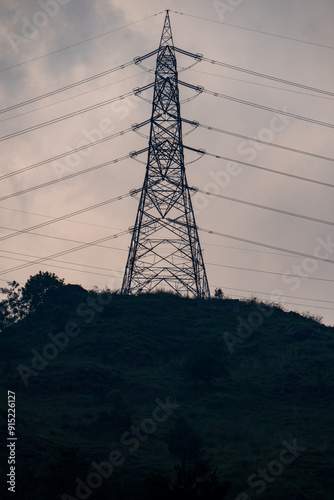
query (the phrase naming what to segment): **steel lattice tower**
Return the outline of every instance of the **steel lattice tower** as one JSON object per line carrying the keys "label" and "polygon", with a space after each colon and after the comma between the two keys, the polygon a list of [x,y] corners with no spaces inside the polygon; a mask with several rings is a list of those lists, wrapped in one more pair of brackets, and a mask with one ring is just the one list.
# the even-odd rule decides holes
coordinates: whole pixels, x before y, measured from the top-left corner
{"label": "steel lattice tower", "polygon": [[142,189],[122,286],[122,293],[128,294],[152,290],[159,286],[171,289],[182,295],[187,295],[209,299],[210,293],[189,190],[185,171],[178,83],[178,73],[169,15],[167,10],[157,57],[152,112],[150,123],[150,133],[146,173]]}

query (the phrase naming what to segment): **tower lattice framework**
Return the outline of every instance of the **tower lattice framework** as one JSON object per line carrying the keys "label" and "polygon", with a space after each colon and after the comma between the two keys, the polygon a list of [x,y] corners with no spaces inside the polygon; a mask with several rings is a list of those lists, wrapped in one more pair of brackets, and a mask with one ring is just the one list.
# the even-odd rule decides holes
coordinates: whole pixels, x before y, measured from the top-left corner
{"label": "tower lattice framework", "polygon": [[122,293],[132,294],[144,291],[151,291],[157,287],[171,289],[179,294],[205,298],[210,296],[208,282],[185,171],[179,96],[177,64],[173,42],[169,14],[167,10],[157,57],[152,112],[146,173],[142,189],[122,286]]}

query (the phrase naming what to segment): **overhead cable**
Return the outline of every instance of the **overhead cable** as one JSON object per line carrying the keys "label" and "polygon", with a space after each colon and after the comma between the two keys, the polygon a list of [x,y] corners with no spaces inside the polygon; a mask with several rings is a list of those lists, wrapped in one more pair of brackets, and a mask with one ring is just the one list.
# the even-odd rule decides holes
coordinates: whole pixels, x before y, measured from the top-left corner
{"label": "overhead cable", "polygon": [[189,70],[194,73],[198,73],[224,79],[238,82],[245,83],[249,85],[253,85],[267,88],[281,91],[286,92],[302,95],[315,98],[328,100],[333,101],[334,99],[330,97],[328,97],[314,93],[306,92],[294,89],[282,87],[270,85],[263,83],[237,78],[215,73],[205,71],[201,70],[191,69]]}
{"label": "overhead cable", "polygon": [[[94,271],[90,271],[83,269],[75,269],[72,267],[66,267],[56,264],[59,263],[63,263],[86,268],[96,269],[109,272],[114,272],[122,274],[122,271],[97,266],[87,265],[89,264],[76,263],[69,261],[57,260],[53,260],[49,259],[52,261],[52,267],[68,270],[76,272],[81,272],[87,274],[91,274],[101,276],[106,276],[110,277],[121,278],[121,276],[107,275],[106,272],[101,273]],[[294,296],[284,295],[284,298],[289,298],[301,300],[306,300],[316,302],[324,303],[328,303],[332,304],[334,301],[330,301],[328,300],[311,298]],[[267,295],[273,295],[271,293],[244,289],[234,288],[223,286],[224,290],[233,290],[245,292],[252,293]],[[41,258],[34,255],[30,255],[21,253],[0,250],[1,252],[6,253],[23,256],[36,259]],[[5,256],[6,259],[21,261],[27,263],[32,262],[28,260]],[[211,285],[214,287],[219,285]],[[49,264],[44,263],[44,266]]]}
{"label": "overhead cable", "polygon": [[205,154],[209,156],[217,159],[221,159],[238,164],[247,166],[253,168],[283,176],[289,177],[294,179],[301,180],[311,183],[328,187],[334,188],[333,184],[304,177],[280,171],[275,170],[245,162],[220,155],[213,154],[201,149],[200,150],[188,146],[184,146],[185,149],[191,150],[196,152],[202,155]]}
{"label": "overhead cable", "polygon": [[158,49],[157,49],[145,55],[137,57],[131,61],[110,69],[104,71],[81,80],[67,85],[46,93],[29,99],[0,110],[0,114],[4,113],[46,98],[57,94],[75,87],[92,81],[112,73],[130,66],[136,64],[136,60],[144,60],[149,57],[157,53]]}
{"label": "overhead cable", "polygon": [[304,219],[310,221],[332,226],[334,226],[334,222],[323,220],[308,216],[287,211],[251,202],[219,194],[213,193],[206,191],[193,187],[189,187],[189,189],[206,195],[238,203],[273,212],[298,218]]}
{"label": "overhead cable", "polygon": [[[305,300],[317,302],[326,303],[330,303],[334,304],[334,301],[325,300],[312,298],[293,296],[288,295],[284,295],[284,298],[289,298],[301,300]],[[259,294],[268,295],[272,296],[272,293],[264,292],[255,290],[239,289],[241,288],[225,287],[224,285],[224,290],[233,290],[251,293],[255,294]]]}
{"label": "overhead cable", "polygon": [[140,189],[135,189],[130,192],[123,195],[118,196],[91,206],[64,215],[36,225],[32,226],[26,228],[21,230],[17,230],[13,233],[0,237],[0,241],[6,240],[13,237],[23,234],[28,233],[33,230],[53,224],[67,219],[96,209],[112,203],[126,198],[141,191],[141,187]]}
{"label": "overhead cable", "polygon": [[[59,260],[52,260],[51,258],[52,268],[57,268],[71,271],[72,272],[78,272],[86,274],[90,274],[98,276],[113,277],[117,278],[118,276],[107,274],[107,272],[120,272],[116,270],[115,271],[106,269],[104,273],[102,273],[95,271],[89,271],[85,269],[76,269],[72,267],[67,267],[60,265],[54,264],[58,262],[62,264],[62,262],[70,264],[71,266],[75,266],[90,267],[100,269],[96,266],[90,266],[83,264],[78,264],[71,262]],[[0,256],[5,259],[18,261],[28,263],[32,262],[29,260],[16,257]],[[48,261],[44,263],[40,263],[41,266],[49,266],[51,265]],[[28,256],[34,258],[38,258],[35,256]],[[17,254],[20,255],[25,255],[27,254]],[[99,268],[102,269],[104,268]]]}
{"label": "overhead cable", "polygon": [[[310,254],[280,247],[273,245],[263,243],[252,240],[234,236],[223,233],[216,231],[198,227],[197,229],[200,231],[230,239],[262,247],[271,249],[276,250],[290,254],[308,258],[315,260],[324,262],[334,264],[334,260],[329,259],[315,256]],[[179,224],[184,225],[180,221]]]}
{"label": "overhead cable", "polygon": [[237,71],[252,75],[258,77],[262,78],[267,79],[288,85],[297,87],[306,90],[334,97],[334,92],[332,92],[309,86],[291,81],[265,74],[229,64],[218,61],[204,57],[202,54],[195,54],[176,47],[174,47],[176,51],[184,55],[189,56],[195,59],[228,68]]}
{"label": "overhead cable", "polygon": [[[276,301],[275,304],[277,304],[280,306],[283,304],[291,306],[297,306],[299,307],[308,308],[312,307],[312,308],[317,310],[319,309],[324,310],[328,310],[333,311],[333,307],[326,307],[317,305],[313,306],[309,304],[305,304],[290,302],[292,301],[285,301],[279,300],[279,302]],[[244,300],[249,300],[249,298],[247,298],[243,295],[239,295],[234,293],[229,293],[228,297]],[[248,292],[252,293],[254,292],[250,291]],[[290,306],[290,311],[291,309],[291,307]]]}
{"label": "overhead cable", "polygon": [[120,30],[128,27],[143,21],[160,15],[163,11],[151,15],[138,20],[116,28],[100,34],[75,43],[50,52],[22,62],[5,68],[0,69],[0,73],[29,63],[49,56],[63,51],[85,43],[101,37]]}
{"label": "overhead cable", "polygon": [[151,120],[147,120],[139,124],[135,124],[128,128],[124,130],[95,141],[89,143],[74,149],[65,152],[50,158],[41,161],[15,171],[10,172],[1,176],[0,175],[0,180],[23,173],[30,170],[60,159],[70,155],[92,147],[96,145],[112,139],[126,134],[131,131],[136,130],[148,124]]}
{"label": "overhead cable", "polygon": [[15,197],[39,189],[61,182],[65,181],[71,178],[85,174],[107,166],[113,164],[118,163],[126,159],[131,158],[148,150],[148,146],[140,151],[132,152],[122,157],[99,164],[80,171],[69,174],[60,178],[56,179],[37,185],[25,189],[8,195],[2,196],[0,200],[1,201]]}
{"label": "overhead cable", "polygon": [[[207,262],[206,265],[209,266],[223,267],[224,268],[239,270],[250,272],[280,276],[281,277],[285,275],[285,273],[275,272],[272,271],[255,269],[229,265],[219,264]],[[292,274],[289,272],[288,276],[291,277],[296,277],[294,278],[313,280],[325,282],[329,282],[334,283],[334,279],[317,278],[312,276],[303,276]],[[247,250],[249,249],[244,249]]]}
{"label": "overhead cable", "polygon": [[181,119],[185,123],[187,123],[193,126],[203,128],[212,131],[224,134],[254,142],[292,152],[312,157],[323,160],[334,162],[334,158],[321,155],[290,147],[277,144],[252,137],[232,132],[215,127],[210,126],[202,124],[197,121],[193,121],[185,119]]}
{"label": "overhead cable", "polygon": [[[45,218],[50,220],[54,218],[53,216],[43,214],[34,212],[31,212],[26,210],[22,210],[1,206],[0,205],[0,210],[5,210],[18,213],[23,213],[27,215],[31,215]],[[71,221],[66,221],[72,224],[86,225],[105,229],[120,229],[114,227],[86,222],[82,221],[77,221],[69,220]],[[14,229],[9,229],[12,230]]]}
{"label": "overhead cable", "polygon": [[69,97],[38,107],[6,118],[0,120],[0,124],[1,123],[8,121],[14,120],[21,117],[50,107],[59,105],[60,104],[77,98],[91,93],[96,92],[111,86],[140,76],[145,72],[141,72],[134,75],[115,81],[108,83],[109,84],[99,86],[84,92],[79,93]]}
{"label": "overhead cable", "polygon": [[[80,240],[75,240],[71,238],[67,238],[48,234],[38,233],[37,233],[33,231],[28,231],[30,232],[26,234],[30,236],[35,236],[43,238],[50,239],[58,241],[63,241],[71,243],[83,244],[86,243]],[[108,246],[108,245],[97,244],[93,246],[95,246],[98,248],[104,248],[109,250],[111,249],[113,250],[124,251],[128,252],[128,250],[120,248]],[[9,231],[17,231],[17,228],[5,227],[2,228]]]}
{"label": "overhead cable", "polygon": [[274,108],[262,105],[223,94],[209,90],[208,90],[201,86],[196,86],[179,80],[179,84],[192,89],[200,93],[202,92],[215,97],[218,97],[245,105],[257,108],[259,109],[276,113],[296,119],[311,123],[325,127],[334,128],[334,124],[332,124],[325,122],[294,114],[287,111],[281,110]]}
{"label": "overhead cable", "polygon": [[[317,43],[295,38],[273,33],[268,32],[261,30],[237,25],[225,22],[215,19],[208,19],[201,16],[197,16],[192,14],[171,10],[169,11],[177,14],[210,22],[220,24],[239,29],[248,31],[279,38],[300,43],[321,47],[323,48],[334,49],[334,47],[328,45]],[[218,7],[219,9],[219,4]]]}
{"label": "overhead cable", "polygon": [[[48,260],[52,259],[90,247],[95,246],[106,241],[120,237],[125,235],[131,232],[131,228],[127,229],[127,230],[102,238],[86,243],[80,245],[76,247],[63,251],[41,258],[37,259],[37,260],[8,269],[1,271],[0,274],[1,275],[28,267],[35,264],[39,264]],[[150,224],[150,222],[147,223],[143,224],[142,228]]]}
{"label": "overhead cable", "polygon": [[26,264],[19,265],[6,270],[0,271],[0,275],[6,274],[12,272],[28,267],[35,264],[39,264],[48,260],[81,250],[109,240],[114,239],[129,233],[129,229],[121,232],[110,235],[106,237],[95,240],[91,242],[85,243],[76,247],[50,255],[45,257],[39,258]]}
{"label": "overhead cable", "polygon": [[19,131],[8,134],[6,136],[0,137],[0,141],[2,141],[13,138],[32,131],[48,126],[84,113],[99,108],[117,101],[122,100],[128,97],[133,95],[137,95],[141,92],[153,87],[154,83],[152,83],[139,88],[137,88],[123,95],[115,97],[70,113],[36,125],[23,129]]}

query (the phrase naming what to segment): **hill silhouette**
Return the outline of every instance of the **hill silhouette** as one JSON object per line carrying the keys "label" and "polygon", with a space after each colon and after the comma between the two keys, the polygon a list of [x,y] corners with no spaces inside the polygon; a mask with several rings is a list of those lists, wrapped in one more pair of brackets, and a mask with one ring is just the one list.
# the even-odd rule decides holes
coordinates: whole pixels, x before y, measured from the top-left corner
{"label": "hill silhouette", "polygon": [[[230,499],[247,500],[252,498],[304,500],[332,498],[334,492],[333,461],[334,328],[323,326],[319,319],[284,311],[276,304],[261,303],[255,299],[242,301],[225,298],[221,293],[209,300],[182,298],[162,291],[126,297],[110,290],[84,290],[80,285],[67,285],[54,274],[41,273],[29,279],[24,288],[14,283],[6,289],[6,298],[1,303],[1,380],[2,394],[0,412],[3,442],[7,439],[7,390],[16,392],[16,499],[154,499]],[[8,471],[8,450],[3,444],[0,457],[3,470]],[[3,473],[1,489],[7,491],[6,479]]]}

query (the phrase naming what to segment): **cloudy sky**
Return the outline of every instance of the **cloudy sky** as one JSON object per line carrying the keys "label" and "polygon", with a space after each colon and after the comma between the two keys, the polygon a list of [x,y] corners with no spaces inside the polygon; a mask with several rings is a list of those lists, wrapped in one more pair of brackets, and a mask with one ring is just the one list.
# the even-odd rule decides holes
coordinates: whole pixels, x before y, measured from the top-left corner
{"label": "cloudy sky", "polygon": [[[124,156],[147,146],[147,139],[130,132],[53,161],[45,161],[124,130],[151,117],[150,104],[134,96],[28,131],[24,130],[125,94],[152,81],[152,74],[133,64],[114,72],[107,71],[158,48],[166,8],[170,11],[175,46],[233,66],[312,87],[306,89],[205,62],[186,69],[194,60],[178,55],[180,79],[222,94],[311,119],[300,120],[204,93],[181,105],[182,116],[205,125],[301,151],[295,152],[199,127],[183,140],[185,144],[219,156],[318,181],[314,183],[241,165],[232,167],[228,161],[206,156],[191,164],[197,154],[186,152],[188,184],[206,191],[328,222],[332,225],[267,210],[220,198],[196,194],[193,199],[198,227],[230,235],[232,239],[199,231],[211,292],[220,286],[228,296],[279,300],[285,308],[322,316],[326,324],[334,325],[334,264],[314,259],[320,257],[334,261],[334,206],[333,187],[318,182],[334,185],[333,161],[318,157],[334,158],[333,144],[334,96],[312,90],[334,91],[334,3],[330,0],[191,0],[39,0],[2,0],[0,7],[0,101],[1,115],[0,285],[14,279],[24,284],[27,278],[40,270],[54,272],[67,282],[80,284],[86,288],[120,288],[131,237],[129,233],[71,252],[75,247],[125,231],[134,223],[138,201],[128,197],[55,223],[4,239],[9,234],[38,225],[125,194],[143,184],[145,165],[129,159],[68,179],[63,177]],[[33,99],[106,71],[105,75],[37,100]],[[234,239],[239,238],[304,254],[296,255]],[[181,101],[193,95],[192,91],[180,88]],[[32,264],[28,263],[66,251],[54,259]],[[145,60],[146,68],[155,68],[155,57]],[[38,189],[29,189],[54,180],[60,181]],[[150,100],[152,89],[142,95]]]}

